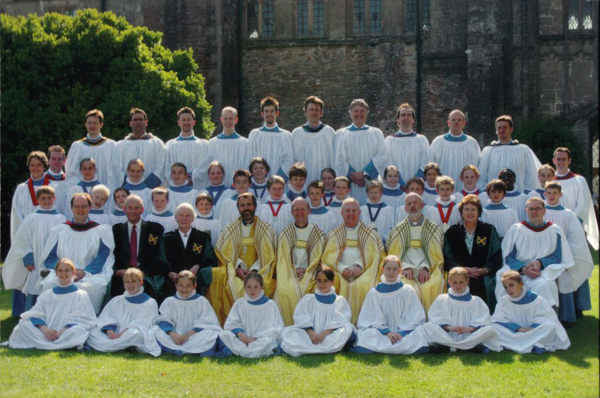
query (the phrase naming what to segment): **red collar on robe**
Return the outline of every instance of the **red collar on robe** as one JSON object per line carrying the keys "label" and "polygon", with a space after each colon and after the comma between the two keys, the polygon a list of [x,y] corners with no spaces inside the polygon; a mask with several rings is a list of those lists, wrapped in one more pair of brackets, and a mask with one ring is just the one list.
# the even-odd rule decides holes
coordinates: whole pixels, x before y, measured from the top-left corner
{"label": "red collar on robe", "polygon": [[64,223],[69,226],[72,230],[79,232],[87,231],[92,229],[100,225],[100,224],[94,221],[90,221],[84,224],[77,224],[71,221],[68,221]]}
{"label": "red collar on robe", "polygon": [[547,229],[548,228],[552,225],[553,225],[553,222],[549,221],[544,225],[540,227],[536,227],[531,225],[531,224],[526,221],[523,221],[520,223],[529,229],[535,232],[541,232]]}

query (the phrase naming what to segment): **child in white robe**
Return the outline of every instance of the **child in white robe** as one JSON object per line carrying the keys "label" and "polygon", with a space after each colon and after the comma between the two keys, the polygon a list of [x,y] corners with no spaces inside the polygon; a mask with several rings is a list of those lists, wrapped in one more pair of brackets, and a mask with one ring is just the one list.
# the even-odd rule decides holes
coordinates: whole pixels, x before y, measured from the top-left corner
{"label": "child in white robe", "polygon": [[394,225],[395,212],[394,209],[382,200],[384,189],[383,184],[377,180],[372,180],[366,184],[367,198],[367,204],[360,207],[360,219],[367,225],[372,227],[378,232],[384,245],[391,229]]}
{"label": "child in white robe", "polygon": [[39,296],[36,304],[32,309],[22,314],[20,322],[13,331],[9,339],[9,347],[15,349],[28,349],[35,348],[43,350],[59,350],[73,348],[83,349],[83,345],[89,335],[89,330],[95,326],[96,318],[92,304],[86,292],[77,288],[73,283],[73,279],[75,272],[75,266],[70,259],[62,259],[57,263],[56,270],[58,277],[57,287],[45,291]]}
{"label": "child in white robe", "polygon": [[[478,185],[479,185],[480,173],[476,166],[472,164],[470,164],[463,167],[459,176],[460,180],[462,183],[462,189],[455,193],[456,198],[458,203],[465,197],[470,194],[475,194],[473,195],[479,196],[481,192]],[[486,204],[482,202],[482,207]]]}
{"label": "child in white robe", "polygon": [[193,204],[198,193],[197,189],[193,189],[192,185],[188,185],[187,169],[184,163],[174,163],[171,167],[171,172],[170,176],[172,184],[168,186],[169,196],[169,203],[170,209],[173,213],[181,203],[186,203]]}
{"label": "child in white robe", "polygon": [[413,288],[409,285],[403,284],[400,277],[402,269],[400,261],[396,256],[391,255],[384,258],[383,273],[380,283],[369,291],[364,302],[357,323],[358,329],[358,336],[357,347],[352,351],[359,353],[370,353],[374,352],[390,354],[404,354],[423,353],[428,351],[428,342],[421,326],[425,321],[425,312]]}
{"label": "child in white robe", "polygon": [[526,218],[526,203],[528,199],[526,195],[520,191],[518,186],[515,184],[516,176],[512,170],[508,169],[502,169],[497,177],[506,184],[507,188],[506,194],[504,200],[504,204],[508,207],[513,209],[516,211],[520,221],[524,221]]}
{"label": "child in white robe", "polygon": [[494,329],[498,332],[500,344],[505,348],[522,354],[529,353],[541,354],[548,351],[565,350],[570,346],[570,340],[564,328],[559,321],[555,312],[543,297],[526,290],[520,274],[516,271],[510,270],[502,274],[501,280],[507,295],[503,296],[497,304],[492,320]]}
{"label": "child in white robe", "polygon": [[241,217],[237,205],[237,200],[238,196],[249,191],[251,180],[251,176],[249,170],[240,169],[235,171],[233,179],[236,192],[228,198],[223,198],[222,201],[218,217],[220,230],[224,229],[227,225]]}
{"label": "child in white robe", "polygon": [[158,223],[162,225],[165,233],[176,230],[178,226],[173,213],[169,207],[170,198],[169,190],[163,187],[157,187],[152,190],[152,209],[146,217],[144,217],[144,220]]}
{"label": "child in white robe", "polygon": [[151,189],[147,187],[143,180],[145,165],[140,159],[135,159],[128,162],[127,173],[128,177],[126,179],[123,187],[129,190],[131,194],[139,195],[142,199],[144,208],[144,216],[149,213],[151,206]]}
{"label": "child in white robe", "polygon": [[351,197],[348,195],[350,191],[350,180],[345,176],[340,176],[335,178],[334,185],[334,196],[331,202],[328,207],[330,211],[332,211],[337,218],[336,225],[340,225],[343,221],[341,213],[341,208],[343,201]]}
{"label": "child in white robe", "polygon": [[156,325],[152,328],[152,332],[164,352],[180,355],[187,353],[192,354],[198,354],[204,357],[218,355],[220,348],[218,343],[219,333],[222,330],[215,313],[207,299],[196,293],[196,275],[186,270],[179,273],[176,283],[176,295],[165,299],[160,308],[160,313]]}
{"label": "child in white robe", "polygon": [[281,334],[284,324],[280,311],[276,303],[264,295],[262,276],[256,272],[249,272],[244,281],[245,297],[238,299],[234,304],[227,318],[220,338],[227,347],[234,354],[248,358],[256,358],[273,355],[280,352]]}
{"label": "child in white robe", "polygon": [[218,218],[220,206],[224,199],[231,197],[236,192],[224,184],[225,169],[222,164],[217,161],[212,161],[208,167],[208,172],[209,184],[205,191],[213,198],[213,208],[215,217]]}
{"label": "child in white robe", "polygon": [[325,191],[323,199],[323,204],[327,207],[330,205],[335,195],[334,189],[335,179],[337,176],[335,172],[332,168],[326,168],[321,171],[321,180],[323,183],[324,189]]}
{"label": "child in white robe", "polygon": [[251,181],[250,192],[252,192],[257,200],[257,205],[264,203],[268,195],[267,192],[267,178],[269,173],[271,169],[269,165],[265,159],[261,157],[254,157],[251,162],[249,166],[249,170],[251,174]]}
{"label": "child in white robe", "polygon": [[155,357],[160,356],[161,350],[150,330],[158,316],[158,306],[155,300],[143,292],[143,272],[136,268],[128,268],[123,278],[125,289],[124,294],[113,298],[104,308],[98,319],[96,327],[91,330],[86,345],[99,352],[114,352],[127,349],[134,346],[138,352],[148,353]]}
{"label": "child in white robe", "polygon": [[112,225],[112,221],[110,215],[106,214],[104,210],[109,197],[110,197],[110,191],[107,186],[102,184],[98,184],[92,188],[90,195],[92,199],[92,204],[89,215],[89,219],[100,224],[105,224]]}
{"label": "child in white robe", "polygon": [[544,194],[546,182],[550,182],[554,180],[556,171],[550,164],[545,164],[538,168],[538,179],[540,183],[540,186],[534,190],[530,191],[527,195],[528,199],[532,197],[538,197],[545,201],[545,194]]}
{"label": "child in white robe", "polygon": [[443,176],[439,167],[436,163],[427,163],[424,168],[425,178],[425,182],[424,191],[422,195],[423,200],[426,205],[431,206],[435,206],[438,195],[436,183],[437,179]]}
{"label": "child in white robe", "polygon": [[304,165],[296,163],[290,168],[289,173],[289,178],[288,191],[286,192],[286,196],[290,204],[295,198],[300,197],[307,198],[306,183],[307,171]]}
{"label": "child in white robe", "polygon": [[126,199],[130,195],[130,191],[125,188],[121,187],[115,189],[112,196],[113,200],[112,206],[109,206],[110,212],[111,224],[113,225],[125,222],[127,221],[127,217],[124,211],[124,207]]}
{"label": "child in white robe", "polygon": [[314,180],[308,186],[308,193],[310,209],[311,210],[308,219],[309,222],[314,224],[320,228],[322,232],[326,235],[340,224],[337,223],[338,219],[334,213],[324,206],[323,201],[325,191],[323,181]]}
{"label": "child in white robe", "polygon": [[267,187],[269,195],[265,202],[259,206],[256,212],[257,216],[272,226],[277,237],[293,220],[291,209],[291,205],[287,203],[287,199],[284,194],[285,182],[283,178],[279,176],[271,176],[267,181]]}
{"label": "child in white robe", "polygon": [[70,204],[70,201],[73,195],[81,192],[91,194],[93,188],[102,183],[98,178],[96,174],[97,173],[96,162],[94,159],[87,158],[80,160],[79,167],[80,176],[78,182],[69,188],[64,196],[57,204],[58,210],[66,216],[66,218],[70,220],[73,216]]}
{"label": "child in white robe", "polygon": [[513,224],[520,222],[517,213],[514,209],[510,208],[504,204],[504,200],[506,192],[506,185],[501,179],[494,179],[488,183],[486,189],[487,203],[483,208],[482,216],[480,217],[481,221],[492,224],[496,229],[501,240]]}
{"label": "child in white robe", "polygon": [[394,217],[395,219],[395,214],[398,208],[404,205],[404,197],[406,195],[402,189],[406,184],[402,179],[396,166],[391,165],[386,168],[384,172],[383,197],[382,201],[391,206],[394,211]]}
{"label": "child in white robe", "polygon": [[430,346],[430,350],[436,353],[448,347],[455,350],[469,350],[474,349],[482,353],[502,350],[498,338],[498,334],[491,325],[491,319],[489,309],[482,299],[469,293],[467,271],[462,267],[455,267],[449,273],[448,281],[451,287],[446,294],[442,294],[436,298],[429,310],[428,317],[429,321],[423,326]]}
{"label": "child in white robe", "polygon": [[197,215],[193,225],[195,229],[208,233],[211,237],[211,242],[214,248],[221,230],[220,227],[219,220],[214,217],[213,204],[213,198],[208,193],[204,192],[198,195],[195,201],[196,213]]}
{"label": "child in white robe", "polygon": [[459,204],[453,194],[454,190],[454,182],[451,177],[443,176],[436,179],[436,188],[438,195],[435,200],[435,204],[426,209],[428,210],[423,209],[423,213],[427,218],[435,223],[442,228],[444,232],[451,226],[461,221],[461,216],[458,207]]}
{"label": "child in white robe", "polygon": [[334,353],[342,350],[349,341],[355,340],[355,327],[350,323],[351,317],[351,308],[344,297],[336,294],[333,285],[335,274],[330,268],[322,268],[316,274],[316,289],[314,294],[306,294],[297,305],[294,312],[294,325],[285,328],[282,333],[282,350],[288,354],[296,357],[305,354],[319,354]]}

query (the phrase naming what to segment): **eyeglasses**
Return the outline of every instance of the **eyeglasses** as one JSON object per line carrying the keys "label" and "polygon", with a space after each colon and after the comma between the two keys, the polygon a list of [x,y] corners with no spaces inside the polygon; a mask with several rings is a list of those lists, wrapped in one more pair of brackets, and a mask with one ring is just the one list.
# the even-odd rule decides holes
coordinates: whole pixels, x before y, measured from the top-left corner
{"label": "eyeglasses", "polygon": [[541,211],[545,208],[541,207],[528,207],[527,210],[529,211],[538,212],[536,211]]}

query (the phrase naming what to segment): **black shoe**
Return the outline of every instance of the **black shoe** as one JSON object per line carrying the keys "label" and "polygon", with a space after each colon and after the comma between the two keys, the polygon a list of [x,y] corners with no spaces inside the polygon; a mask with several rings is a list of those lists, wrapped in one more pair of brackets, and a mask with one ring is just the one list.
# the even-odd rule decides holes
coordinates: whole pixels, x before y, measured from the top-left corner
{"label": "black shoe", "polygon": [[576,319],[579,319],[584,317],[584,315],[582,310],[576,310]]}

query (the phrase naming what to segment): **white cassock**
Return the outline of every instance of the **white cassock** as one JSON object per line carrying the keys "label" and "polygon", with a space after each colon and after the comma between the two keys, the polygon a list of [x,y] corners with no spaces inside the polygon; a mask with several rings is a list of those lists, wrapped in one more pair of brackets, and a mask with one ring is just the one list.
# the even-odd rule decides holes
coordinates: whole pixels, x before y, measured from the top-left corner
{"label": "white cassock", "polygon": [[556,174],[555,180],[560,183],[563,190],[563,195],[560,202],[563,206],[571,210],[582,220],[587,236],[587,240],[594,249],[598,250],[600,246],[599,241],[600,237],[597,220],[590,191],[589,187],[584,177],[573,173],[569,170],[568,174],[562,175]]}
{"label": "white cassock", "polygon": [[307,124],[296,128],[292,132],[292,143],[294,162],[304,163],[307,170],[307,181],[321,180],[321,171],[326,168],[331,168],[335,169],[334,142],[336,135],[335,130],[328,125],[321,123],[317,128],[313,128]]}
{"label": "white cassock", "polygon": [[[276,303],[262,294],[260,298],[252,301],[247,294],[243,298],[239,298],[234,304],[227,318],[222,331],[219,336],[223,342],[234,354],[248,358],[257,358],[272,355],[278,348],[281,342],[281,332],[284,327],[284,323],[279,309]],[[258,339],[247,346],[238,339],[237,335],[241,331],[248,337],[253,337]]]}
{"label": "white cassock", "polygon": [[[449,293],[438,296],[429,309],[428,317],[429,321],[423,326],[428,340],[429,344],[437,344],[461,350],[467,350],[472,349],[481,344],[490,350],[498,352],[502,350],[496,330],[491,325],[491,317],[488,307],[482,299],[469,293],[467,288],[464,294],[458,295],[453,294],[452,288]],[[474,332],[460,334],[444,330],[441,326],[457,326],[478,328]]]}
{"label": "white cassock", "polygon": [[418,176],[424,179],[424,166],[430,162],[431,156],[429,148],[429,142],[425,136],[414,132],[406,134],[399,131],[386,137],[385,142],[386,151],[388,159],[388,165],[393,165],[397,167],[402,177],[407,180],[414,176]]}
{"label": "white cassock", "polygon": [[404,206],[404,199],[406,195],[401,188],[399,182],[395,187],[389,188],[384,182],[384,190],[383,195],[381,200],[393,209],[395,214],[398,208]]}
{"label": "white cassock", "polygon": [[71,207],[71,199],[75,193],[86,193],[91,195],[92,189],[97,185],[102,184],[96,175],[92,181],[79,180],[71,186],[69,187],[67,191],[64,195],[60,195],[61,199],[59,200],[58,195],[56,202],[57,210],[64,215],[69,220],[73,219],[73,215]]}
{"label": "white cassock", "polygon": [[96,141],[92,141],[87,137],[73,142],[68,152],[65,163],[66,183],[66,191],[81,180],[80,165],[81,160],[88,158],[95,160],[98,180],[106,184],[111,190],[121,185],[117,180],[113,174],[113,167],[112,159],[117,143],[113,140],[100,136]]}
{"label": "white cassock", "polygon": [[[317,289],[314,294],[306,294],[298,303],[294,312],[294,325],[287,327],[283,329],[281,347],[287,354],[296,357],[307,354],[326,354],[341,351],[351,337],[356,328],[351,323],[351,309],[345,298],[336,294],[333,286],[328,293],[322,293]],[[318,335],[325,330],[333,330],[320,344],[313,344],[305,329],[310,328]]]}
{"label": "white cassock", "polygon": [[183,203],[187,203],[194,207],[196,198],[199,193],[197,190],[186,184],[178,186],[174,186],[172,185],[168,187],[169,195],[169,207],[174,214],[179,205]]}
{"label": "white cassock", "polygon": [[[339,176],[347,176],[352,173],[357,172],[362,172],[367,173],[370,179],[375,179],[384,174],[385,169],[388,165],[388,161],[384,143],[384,136],[380,129],[366,125],[358,129],[353,123],[352,125],[342,129],[337,132],[342,137],[339,143],[339,148],[335,148],[339,153],[338,163],[336,167],[336,171]],[[364,186],[360,187],[351,182],[352,196],[362,205],[366,204],[367,194]]]}
{"label": "white cassock", "polygon": [[[294,163],[294,159],[292,147],[292,137],[290,132],[281,128],[275,123],[274,128],[269,128],[264,125],[260,128],[255,129],[250,132],[248,139],[250,147],[250,158],[261,157],[265,159],[271,168],[270,175],[278,175],[287,180],[290,169]],[[244,168],[248,170],[248,165]]]}
{"label": "white cassock", "polygon": [[[113,352],[135,347],[138,352],[148,353],[155,357],[160,356],[161,350],[150,330],[153,326],[158,316],[158,306],[155,300],[143,292],[143,287],[138,294],[132,295],[127,291],[122,295],[113,298],[104,308],[97,321],[96,327],[92,329],[86,343],[96,351],[105,352]],[[109,329],[117,334],[126,331],[120,338],[111,340],[106,333]]]}
{"label": "white cassock", "polygon": [[291,205],[283,200],[276,201],[268,200],[267,202],[259,206],[255,215],[273,227],[276,236],[278,236],[290,223],[294,221],[291,211]]}
{"label": "white cassock", "polygon": [[[356,345],[374,352],[389,354],[411,354],[429,345],[421,326],[425,321],[425,312],[413,288],[399,281],[394,283],[381,282],[375,287],[369,290],[364,302],[357,322],[358,332],[358,339]],[[400,333],[403,337],[393,344],[386,334],[390,332]]]}
{"label": "white cassock", "polygon": [[236,220],[241,216],[238,208],[237,207],[237,199],[239,194],[235,193],[234,195],[229,198],[223,198],[220,204],[219,214],[218,217],[219,223],[219,227],[222,231],[227,225]]}
{"label": "white cassock", "polygon": [[[379,234],[384,245],[391,229],[394,226],[395,212],[392,207],[381,201],[374,205],[368,198],[367,200],[367,204],[360,208],[361,213],[360,218],[365,224],[375,229]],[[339,224],[334,225],[338,226]]]}
{"label": "white cassock", "polygon": [[[188,174],[193,177],[193,188],[199,191],[206,188],[208,184],[208,176],[207,171],[210,161],[208,145],[208,140],[199,138],[193,134],[189,137],[184,137],[180,135],[176,138],[169,140],[165,145],[167,154],[166,159],[165,173],[168,175],[174,163],[185,163]],[[197,167],[199,171],[195,176],[193,172]]]}
{"label": "white cassock", "polygon": [[[158,223],[162,225],[165,233],[173,231],[179,227],[175,219],[174,215],[172,211],[168,209],[166,209],[161,212],[156,211],[153,207],[151,212],[143,218],[145,221],[149,221]],[[127,222],[126,218],[123,222]]]}
{"label": "white cassock", "polygon": [[[222,133],[209,140],[209,149],[210,161],[219,161],[223,166],[225,170],[224,183],[228,186],[232,186],[234,172],[239,169],[247,170],[251,160],[250,155],[250,145],[248,139],[239,135],[236,131],[232,135],[228,136]],[[193,173],[195,180],[200,173],[207,173],[208,163],[204,169],[195,168]]]}
{"label": "white cassock", "polygon": [[10,231],[11,241],[13,240],[18,230],[26,216],[34,212],[37,206],[37,199],[35,193],[42,185],[49,185],[53,182],[47,177],[45,176],[39,180],[28,179],[28,180],[18,185],[13,195],[10,218]]}
{"label": "white cassock", "polygon": [[[564,328],[559,321],[556,313],[544,299],[536,294],[523,289],[523,295],[514,299],[506,294],[497,304],[491,319],[493,328],[498,332],[500,344],[507,349],[522,354],[531,353],[534,346],[551,352],[558,350],[566,350],[570,345],[570,340]],[[521,327],[534,327],[533,330],[525,332],[516,332]]]}
{"label": "white cassock", "polygon": [[521,192],[515,187],[515,189],[511,191],[507,191],[505,196],[503,202],[506,206],[513,209],[517,214],[519,221],[524,221],[526,218],[526,204],[528,199],[527,195],[526,195]]}
{"label": "white cassock", "polygon": [[[90,329],[94,327],[96,322],[96,315],[87,293],[72,284],[66,287],[57,286],[52,289],[44,291],[39,297],[32,309],[22,314],[21,319],[9,338],[9,347],[15,349],[28,349],[35,348],[43,350],[59,350],[82,346],[88,337]],[[70,325],[55,341],[50,341],[45,337],[40,329],[36,325],[43,325],[52,330],[58,330]]]}
{"label": "white cassock", "polygon": [[496,228],[498,235],[501,239],[505,236],[509,228],[514,224],[520,221],[515,210],[506,206],[503,201],[496,203],[488,203],[483,209],[482,215],[480,217],[481,221],[491,224]]}
{"label": "white cassock", "polygon": [[252,180],[249,192],[253,193],[257,201],[257,205],[259,205],[263,203],[265,203],[267,197],[269,196],[267,188],[267,185],[266,180],[263,184],[259,184]]}
{"label": "white cassock", "polygon": [[[159,317],[156,324],[151,330],[160,346],[167,352],[178,353],[200,354],[204,356],[213,356],[221,328],[215,313],[207,299],[196,293],[187,299],[180,298],[178,294],[168,298],[161,304]],[[175,344],[166,331],[174,331],[178,334],[184,334],[192,329],[197,332],[190,337],[188,341],[180,345]]]}
{"label": "white cassock", "polygon": [[[334,196],[328,208],[336,217],[336,225],[340,225],[343,221],[343,218],[341,212],[341,208],[343,201],[340,201]],[[347,196],[348,199],[351,196]]]}
{"label": "white cassock", "polygon": [[444,175],[449,176],[454,180],[457,191],[462,189],[462,182],[460,179],[460,174],[463,168],[468,165],[472,165],[477,166],[481,152],[479,144],[474,138],[463,133],[456,137],[449,132],[435,138],[430,145],[431,161],[438,164]]}
{"label": "white cassock", "polygon": [[544,221],[550,221],[561,227],[565,236],[572,253],[575,265],[566,271],[569,275],[573,287],[573,291],[577,290],[583,283],[591,277],[594,267],[594,263],[585,236],[582,224],[574,212],[566,208],[561,205],[553,206],[546,204],[546,213],[544,217]]}
{"label": "white cassock", "polygon": [[211,211],[207,216],[201,215],[197,215],[194,221],[193,228],[203,232],[208,233],[211,237],[211,242],[214,248],[215,245],[221,230],[219,220],[214,218],[212,209]]}
{"label": "white cassock", "polygon": [[234,195],[237,191],[227,188],[225,184],[222,184],[217,186],[209,185],[206,190],[199,192],[202,193],[206,193],[210,195],[213,199],[213,209],[215,218],[218,218],[219,213],[222,202],[227,198],[229,198]]}
{"label": "white cassock", "polygon": [[[50,231],[49,236],[41,256],[40,270],[46,269],[50,270],[50,274],[40,282],[43,290],[52,289],[58,282],[54,269],[59,259],[68,258],[73,261],[77,269],[85,270],[85,277],[74,284],[78,287],[87,292],[96,312],[100,313],[102,302],[113,273],[114,257],[113,253],[115,244],[111,225],[98,225],[94,223],[81,226],[69,224],[61,224],[56,226]],[[87,230],[77,230],[83,228]]]}
{"label": "white cassock", "polygon": [[[39,295],[42,291],[38,283],[42,253],[50,232],[53,227],[66,221],[65,217],[54,209],[48,210],[42,210],[39,206],[36,211],[26,217],[13,240],[11,242],[11,246],[2,268],[2,278],[6,289],[15,289],[20,290],[25,294]],[[24,267],[29,264],[34,264],[34,269],[31,273]]]}
{"label": "white cassock", "polygon": [[501,144],[496,141],[494,141],[483,149],[479,162],[478,168],[481,174],[479,181],[482,189],[484,189],[489,181],[497,178],[500,171],[505,168],[512,170],[516,175],[516,185],[527,192],[534,190],[539,186],[539,182],[537,178],[537,171],[541,164],[534,152],[526,145],[517,142],[512,139],[510,144]]}
{"label": "white cassock", "polygon": [[[527,198],[528,200],[533,197],[539,198],[545,201],[545,190],[541,188],[536,188],[535,190],[531,191],[527,194]],[[560,204],[566,207],[565,204],[565,193],[564,189],[561,190],[562,195],[559,200],[559,204]],[[596,241],[597,243],[597,238]]]}
{"label": "white cassock", "polygon": [[449,201],[442,201],[438,198],[435,205],[423,210],[424,216],[442,228],[444,233],[451,226],[461,221],[461,216],[458,207],[459,204],[456,201],[453,195]]}
{"label": "white cassock", "polygon": [[123,210],[124,209],[120,209],[115,206],[111,212],[110,215],[111,220],[111,224],[113,225],[125,222],[127,221],[127,217]]}
{"label": "white cassock", "polygon": [[334,213],[324,206],[320,206],[317,208],[313,208],[311,205],[311,212],[308,217],[308,221],[313,224],[317,225],[326,236],[329,232],[339,225],[338,219]]}
{"label": "white cassock", "polygon": [[[432,188],[428,187],[427,182],[425,182],[424,190],[422,196],[423,201],[426,205],[430,206],[434,206],[436,204],[436,200],[439,196],[439,195],[435,187]],[[458,204],[458,199],[457,202]]]}
{"label": "white cassock", "polygon": [[90,220],[95,222],[99,224],[105,224],[113,226],[112,225],[112,221],[110,215],[106,214],[103,209],[91,209],[88,216]]}
{"label": "white cassock", "polygon": [[151,189],[160,185],[165,176],[166,150],[165,146],[162,140],[151,134],[147,134],[145,138],[139,139],[133,138],[133,134],[129,134],[126,138],[118,142],[116,146],[112,161],[113,165],[113,172],[116,177],[116,185],[109,188],[113,189],[123,184],[127,175],[127,166],[130,160],[141,159],[145,166],[144,174],[142,180]]}
{"label": "white cassock", "polygon": [[569,293],[573,291],[573,286],[566,276],[559,279],[558,289],[556,281],[564,270],[572,268],[575,263],[565,235],[559,226],[550,222],[541,227],[537,228],[524,221],[511,226],[507,232],[502,242],[502,252],[504,263],[503,267],[497,272],[496,278],[497,282],[495,294],[498,300],[506,294],[501,282],[501,274],[509,269],[518,270],[535,260],[541,260],[543,265],[541,274],[537,279],[532,279],[525,275],[521,276],[527,289],[543,297],[552,306],[559,306],[558,292]]}
{"label": "white cassock", "polygon": [[152,190],[146,184],[142,182],[138,183],[133,183],[128,176],[125,183],[123,187],[129,190],[131,195],[135,195],[140,196],[143,202],[144,210],[143,215],[147,215],[150,211],[152,206]]}

